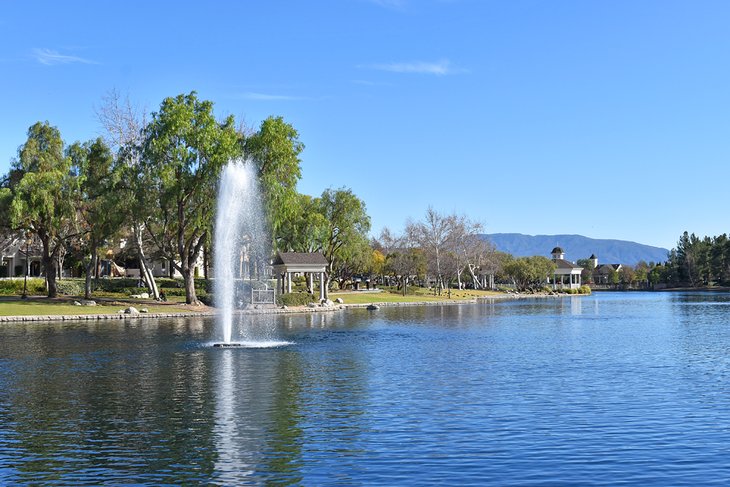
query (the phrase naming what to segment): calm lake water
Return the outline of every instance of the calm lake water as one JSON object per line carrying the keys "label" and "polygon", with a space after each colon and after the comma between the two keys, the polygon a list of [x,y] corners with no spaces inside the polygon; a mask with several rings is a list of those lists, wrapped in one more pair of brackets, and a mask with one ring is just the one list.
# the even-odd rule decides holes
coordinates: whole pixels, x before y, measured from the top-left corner
{"label": "calm lake water", "polygon": [[131,484],[310,485],[703,485],[730,483],[730,295],[702,293],[600,293],[589,297],[515,301],[458,306],[355,310],[315,316],[255,317],[276,322],[278,337],[293,344],[274,349],[221,349],[209,347],[215,323],[202,319],[127,322],[11,324],[0,327],[0,484],[69,485]]}

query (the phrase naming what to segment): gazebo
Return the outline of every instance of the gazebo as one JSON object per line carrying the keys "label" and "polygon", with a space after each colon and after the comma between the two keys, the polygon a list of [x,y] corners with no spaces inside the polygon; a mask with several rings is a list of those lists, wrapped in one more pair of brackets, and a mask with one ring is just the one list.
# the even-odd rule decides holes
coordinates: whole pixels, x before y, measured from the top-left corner
{"label": "gazebo", "polygon": [[552,260],[556,265],[552,281],[552,285],[553,289],[578,289],[581,285],[581,275],[583,268],[566,260],[563,249],[559,247],[555,247],[551,252]]}
{"label": "gazebo", "polygon": [[309,273],[310,284],[310,288],[313,289],[313,278],[314,274],[319,274],[320,300],[327,300],[327,290],[325,284],[325,274],[328,262],[322,253],[317,252],[313,253],[283,252],[278,252],[272,264],[274,272],[277,277],[277,288],[281,294],[291,293],[292,289],[292,275],[296,273]]}

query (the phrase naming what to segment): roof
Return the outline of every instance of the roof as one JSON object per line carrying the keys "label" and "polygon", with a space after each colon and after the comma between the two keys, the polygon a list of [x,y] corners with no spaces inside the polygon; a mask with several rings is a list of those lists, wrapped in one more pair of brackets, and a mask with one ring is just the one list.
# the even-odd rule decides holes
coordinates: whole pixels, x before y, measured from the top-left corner
{"label": "roof", "polygon": [[278,252],[273,262],[273,265],[328,265],[328,262],[322,253],[318,252],[312,253],[286,252]]}
{"label": "roof", "polygon": [[598,266],[594,269],[594,273],[601,274],[608,274],[612,271],[618,271],[621,266],[621,264],[602,264]]}
{"label": "roof", "polygon": [[583,268],[579,266],[568,261],[564,259],[555,259],[552,261],[556,263],[558,269],[581,269]]}
{"label": "roof", "polygon": [[[26,239],[22,231],[17,232],[12,232],[5,234],[0,234],[0,255],[5,256],[11,256],[17,252],[24,254],[26,249]],[[42,245],[39,239],[36,237],[31,239],[31,243],[28,249],[31,257],[39,255],[42,251]]]}
{"label": "roof", "polygon": [[597,259],[596,255],[594,254],[590,254],[592,255],[588,258],[591,260],[593,260]]}
{"label": "roof", "polygon": [[564,253],[563,249],[559,247],[556,246],[551,252],[551,254],[560,253]]}

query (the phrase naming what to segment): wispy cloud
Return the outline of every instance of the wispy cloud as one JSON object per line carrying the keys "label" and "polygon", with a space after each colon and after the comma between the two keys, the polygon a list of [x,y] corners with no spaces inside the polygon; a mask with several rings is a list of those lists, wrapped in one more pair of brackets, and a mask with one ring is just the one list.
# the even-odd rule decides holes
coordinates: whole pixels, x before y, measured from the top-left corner
{"label": "wispy cloud", "polygon": [[419,61],[409,62],[388,63],[380,64],[362,65],[357,67],[397,73],[419,74],[423,74],[441,76],[468,72],[466,70],[453,67],[449,60],[444,59],[434,62]]}
{"label": "wispy cloud", "polygon": [[45,48],[37,48],[33,50],[33,57],[40,63],[46,65],[73,64],[73,63],[88,64],[99,64],[94,61],[84,58],[76,56],[62,54],[57,51]]}

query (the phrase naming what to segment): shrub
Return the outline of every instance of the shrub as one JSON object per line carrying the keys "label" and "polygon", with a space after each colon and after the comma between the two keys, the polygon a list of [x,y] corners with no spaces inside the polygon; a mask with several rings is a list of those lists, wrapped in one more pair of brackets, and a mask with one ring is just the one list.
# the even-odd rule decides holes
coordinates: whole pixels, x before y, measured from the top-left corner
{"label": "shrub", "polygon": [[580,294],[590,294],[592,293],[591,288],[587,285],[582,285],[578,290]]}
{"label": "shrub", "polygon": [[279,294],[276,298],[277,304],[281,306],[306,306],[308,303],[317,301],[313,295],[308,293],[302,292],[297,292],[295,293]]}
{"label": "shrub", "polygon": [[[0,295],[22,295],[24,283],[24,279],[14,279],[10,280],[0,280]],[[47,291],[45,287],[45,280],[41,278],[28,278],[27,283],[27,291],[29,295],[45,295]]]}
{"label": "shrub", "polygon": [[58,293],[71,296],[80,296],[84,295],[84,282],[80,280],[74,279],[59,279],[57,282],[57,289]]}

